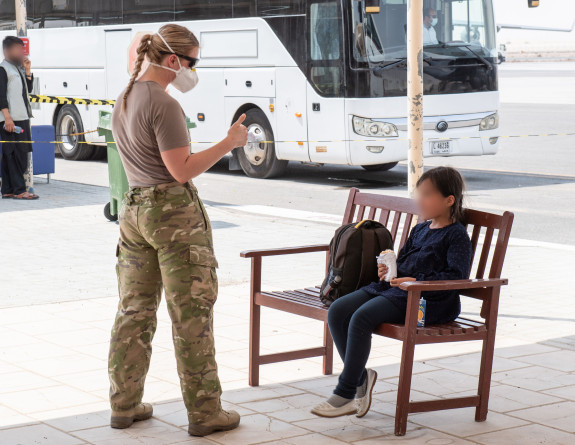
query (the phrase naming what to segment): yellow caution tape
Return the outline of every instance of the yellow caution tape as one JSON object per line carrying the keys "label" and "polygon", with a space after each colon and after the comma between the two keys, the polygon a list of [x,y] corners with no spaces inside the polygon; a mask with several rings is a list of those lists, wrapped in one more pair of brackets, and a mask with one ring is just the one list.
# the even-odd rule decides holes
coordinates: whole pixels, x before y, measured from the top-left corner
{"label": "yellow caution tape", "polygon": [[[507,135],[499,136],[475,136],[451,138],[450,137],[442,138],[424,138],[424,141],[431,142],[452,140],[487,139],[496,138],[500,139],[509,138],[523,138],[546,137],[556,137],[575,136],[575,133],[550,133],[546,134]],[[380,144],[395,141],[407,141],[409,138],[389,138],[387,139],[381,139],[361,140],[357,139],[327,140],[299,140],[261,141],[258,143],[323,143],[346,142],[371,142]],[[0,140],[0,143],[47,143],[58,144],[63,141],[4,141]],[[62,137],[78,136],[97,131],[97,129],[90,131],[65,135],[56,135]],[[190,144],[216,144],[222,141],[191,141]],[[76,143],[83,144],[93,144],[92,142],[80,141],[76,141]],[[113,145],[116,142],[106,142]]]}
{"label": "yellow caution tape", "polygon": [[30,94],[29,96],[30,102],[39,103],[47,103],[79,105],[109,105],[113,106],[116,101],[114,100],[107,100],[87,99],[64,97],[56,96],[34,95]]}

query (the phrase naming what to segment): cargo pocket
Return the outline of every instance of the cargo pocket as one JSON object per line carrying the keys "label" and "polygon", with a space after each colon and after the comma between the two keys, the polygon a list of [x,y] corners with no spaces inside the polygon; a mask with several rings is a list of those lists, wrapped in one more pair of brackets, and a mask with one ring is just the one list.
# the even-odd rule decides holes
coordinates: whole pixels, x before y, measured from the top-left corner
{"label": "cargo pocket", "polygon": [[198,246],[194,245],[189,247],[189,262],[192,264],[210,267],[217,268],[218,264],[216,259],[212,248],[207,246]]}
{"label": "cargo pocket", "polygon": [[191,278],[193,282],[192,286],[192,290],[195,295],[213,303],[216,301],[218,292],[218,281],[216,271],[218,264],[213,251],[212,247],[193,245],[189,247],[189,260],[192,270],[192,274]]}

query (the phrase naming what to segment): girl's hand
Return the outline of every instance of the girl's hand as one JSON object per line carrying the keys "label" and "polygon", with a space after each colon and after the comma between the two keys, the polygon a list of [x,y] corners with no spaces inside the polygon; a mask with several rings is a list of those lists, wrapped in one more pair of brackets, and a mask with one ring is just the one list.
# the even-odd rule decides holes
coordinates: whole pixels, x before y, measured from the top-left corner
{"label": "girl's hand", "polygon": [[384,278],[388,271],[388,269],[386,265],[384,264],[378,264],[378,276],[380,280],[380,281],[384,281]]}
{"label": "girl's hand", "polygon": [[416,281],[416,278],[408,277],[403,277],[401,278],[397,278],[393,279],[390,281],[390,285],[393,287],[399,287],[400,284],[404,282],[411,281]]}

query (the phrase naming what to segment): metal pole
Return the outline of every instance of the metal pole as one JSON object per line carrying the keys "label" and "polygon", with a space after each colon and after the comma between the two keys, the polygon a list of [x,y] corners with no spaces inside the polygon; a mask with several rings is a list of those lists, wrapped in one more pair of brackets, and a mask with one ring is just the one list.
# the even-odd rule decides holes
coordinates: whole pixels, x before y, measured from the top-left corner
{"label": "metal pole", "polygon": [[[18,37],[27,37],[26,21],[27,17],[26,8],[26,0],[15,0],[16,29]],[[32,153],[28,153],[28,168],[25,174],[26,190],[33,193],[33,160]]]}
{"label": "metal pole", "polygon": [[26,37],[27,33],[26,26],[26,0],[15,0],[16,27],[17,31],[17,37]]}
{"label": "metal pole", "polygon": [[408,105],[408,142],[409,146],[408,153],[408,190],[410,197],[414,196],[416,184],[423,172],[423,43],[422,39],[423,25],[423,0],[409,0],[407,15],[407,59],[408,83],[407,87]]}

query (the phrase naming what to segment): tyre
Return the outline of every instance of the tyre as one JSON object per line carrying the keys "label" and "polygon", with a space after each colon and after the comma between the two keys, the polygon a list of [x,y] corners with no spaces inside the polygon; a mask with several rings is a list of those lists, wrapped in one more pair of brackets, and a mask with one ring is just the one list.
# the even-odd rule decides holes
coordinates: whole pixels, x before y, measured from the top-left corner
{"label": "tyre", "polygon": [[104,210],[104,215],[108,220],[113,222],[118,220],[118,215],[112,215],[111,212],[111,205],[109,202],[105,205]]}
{"label": "tyre", "polygon": [[93,145],[89,145],[90,150],[91,149],[92,153],[89,159],[92,160],[102,160],[106,159],[107,155],[107,147],[103,146]]}
{"label": "tyre", "polygon": [[364,165],[361,167],[367,171],[377,172],[375,171],[387,171],[395,167],[398,163],[399,162],[392,162],[390,163],[381,164],[369,165]]}
{"label": "tyre", "polygon": [[[268,120],[264,113],[259,108],[253,108],[246,111],[246,118],[243,123],[248,129],[248,142],[246,146],[237,148],[238,159],[242,169],[247,176],[255,178],[270,178],[279,176],[285,172],[288,162],[289,161],[277,159],[275,152],[274,135]],[[261,141],[273,141],[271,142],[259,142]]]}
{"label": "tyre", "polygon": [[78,133],[82,133],[84,129],[81,117],[77,109],[71,105],[64,105],[59,112],[56,121],[56,131],[59,151],[63,158],[69,160],[84,160],[88,159],[94,154],[92,147],[85,143],[85,139],[83,135],[70,136]]}

